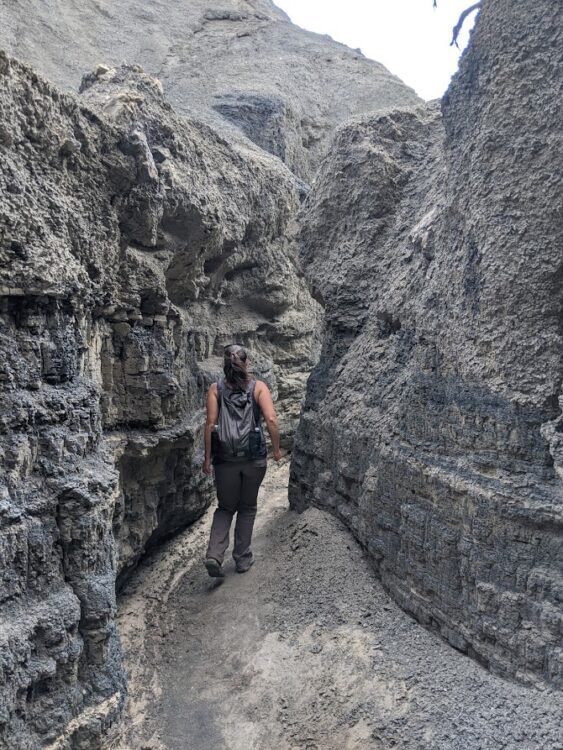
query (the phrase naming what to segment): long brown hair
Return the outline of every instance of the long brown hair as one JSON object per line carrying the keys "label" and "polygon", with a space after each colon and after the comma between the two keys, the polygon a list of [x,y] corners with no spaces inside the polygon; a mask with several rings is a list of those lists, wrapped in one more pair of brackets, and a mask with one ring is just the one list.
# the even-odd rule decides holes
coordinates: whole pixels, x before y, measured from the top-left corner
{"label": "long brown hair", "polygon": [[245,390],[249,380],[248,366],[247,363],[248,356],[246,351],[243,347],[236,344],[232,344],[225,347],[224,352],[224,363],[223,368],[227,384],[236,390]]}

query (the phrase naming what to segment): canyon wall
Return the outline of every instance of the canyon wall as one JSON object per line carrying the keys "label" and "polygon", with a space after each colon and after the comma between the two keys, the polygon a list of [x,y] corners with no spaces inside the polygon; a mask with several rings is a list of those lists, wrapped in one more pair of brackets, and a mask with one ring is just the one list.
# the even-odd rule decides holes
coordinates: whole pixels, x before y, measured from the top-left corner
{"label": "canyon wall", "polygon": [[345,521],[368,551],[386,586],[402,606],[428,627],[434,628],[456,648],[476,658],[496,672],[528,683],[562,685],[563,542],[562,298],[563,254],[560,190],[560,4],[554,0],[531,4],[485,0],[470,44],[439,111],[431,105],[358,119],[340,128],[302,211],[301,256],[312,291],[325,308],[325,330],[321,358],[310,379],[292,461],[290,501],[297,510],[312,504],[329,508]]}
{"label": "canyon wall", "polygon": [[303,383],[311,366],[316,309],[295,267],[287,235],[299,200],[299,183],[282,163],[257,149],[233,146],[206,126],[178,119],[163,97],[160,83],[137,68],[101,69],[85,83],[82,99],[60,92],[27,67],[0,54],[0,309],[0,607],[0,745],[25,750],[53,742],[58,747],[96,747],[101,730],[117,716],[126,689],[114,619],[116,587],[148,547],[200,516],[212,498],[212,482],[201,473],[204,390],[220,367],[222,347],[234,339],[250,345],[256,370],[277,387],[287,420],[299,409]]}
{"label": "canyon wall", "polygon": [[[0,45],[35,65],[40,73],[0,52],[0,729],[0,747],[96,748],[107,726],[119,716],[127,689],[114,619],[117,590],[146,551],[202,514],[212,498],[212,482],[200,473],[204,392],[221,367],[223,345],[237,341],[249,347],[255,372],[271,385],[280,412],[283,441],[290,443],[308,376],[318,354],[320,312],[297,266],[293,242],[298,208],[334,127],[351,113],[419,101],[414,93],[381,66],[327,38],[300,31],[269,2],[230,2],[219,12],[198,1],[169,3],[161,13],[133,2],[0,2]],[[174,114],[162,87],[182,113],[190,119]],[[45,81],[43,72],[67,91]]]}

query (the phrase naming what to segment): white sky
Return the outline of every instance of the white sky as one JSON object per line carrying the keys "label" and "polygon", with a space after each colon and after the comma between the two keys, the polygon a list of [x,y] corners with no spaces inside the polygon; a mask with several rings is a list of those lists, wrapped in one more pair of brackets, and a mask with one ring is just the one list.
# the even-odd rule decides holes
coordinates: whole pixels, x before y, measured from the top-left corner
{"label": "white sky", "polygon": [[460,50],[450,46],[452,29],[464,9],[473,4],[473,0],[438,0],[438,7],[434,10],[432,0],[274,0],[290,17],[293,22],[306,29],[328,35],[352,48],[360,48],[364,55],[381,63],[414,89],[424,100],[441,97],[458,65],[458,58],[467,41],[476,13],[472,13],[467,19],[459,39]]}

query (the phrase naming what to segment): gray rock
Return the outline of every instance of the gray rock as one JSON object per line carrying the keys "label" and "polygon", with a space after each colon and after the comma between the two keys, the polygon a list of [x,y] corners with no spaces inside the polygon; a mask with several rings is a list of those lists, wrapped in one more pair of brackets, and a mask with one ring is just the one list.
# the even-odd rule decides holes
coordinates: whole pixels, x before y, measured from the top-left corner
{"label": "gray rock", "polygon": [[163,97],[160,83],[135,66],[100,70],[80,98],[61,92],[23,65],[0,52],[0,120],[2,130],[0,189],[0,603],[3,612],[0,633],[0,745],[8,747],[98,747],[100,734],[118,717],[127,690],[115,623],[116,591],[145,551],[201,515],[213,497],[212,482],[201,473],[204,390],[219,373],[223,346],[236,340],[248,345],[256,371],[276,390],[288,440],[298,413],[305,380],[313,362],[318,312],[296,267],[289,238],[301,188],[292,173],[277,159],[255,147],[232,144],[205,125],[178,118]]}
{"label": "gray rock", "polygon": [[335,127],[352,115],[419,103],[417,95],[378,63],[324,35],[314,34],[294,26],[283,12],[268,0],[224,0],[218,7],[207,0],[191,0],[161,4],[153,9],[135,0],[103,0],[86,4],[79,0],[29,0],[26,4],[26,33],[21,33],[20,9],[10,0],[0,0],[0,43],[9,53],[27,61],[61,87],[76,89],[85,70],[96,70],[88,79],[106,77],[111,68],[124,62],[138,64],[162,81],[167,97],[179,113],[200,119],[232,137],[246,137],[280,158],[301,178],[310,182]]}
{"label": "gray rock", "polygon": [[385,585],[403,607],[450,642],[496,672],[528,683],[562,685],[562,393],[561,269],[563,265],[560,208],[560,113],[556,59],[560,26],[560,3],[543,0],[531,6],[502,0],[486,0],[460,69],[442,103],[443,118],[431,107],[360,118],[339,130],[302,211],[301,254],[313,294],[325,306],[325,332],[321,358],[311,377],[293,456],[290,498],[295,509],[312,504],[330,508],[347,523],[368,551]]}
{"label": "gray rock", "polygon": [[[23,34],[19,9],[1,0],[0,44],[67,89],[81,88],[81,100],[62,92],[13,59],[0,53],[0,354],[0,442],[1,640],[0,739],[12,747],[94,748],[123,705],[126,688],[114,620],[116,591],[146,550],[200,515],[211,500],[212,484],[199,473],[203,393],[220,371],[222,346],[235,340],[249,347],[255,373],[268,382],[277,399],[284,444],[290,444],[308,374],[317,356],[319,312],[297,267],[292,241],[296,211],[334,127],[353,112],[418,101],[414,93],[381,66],[328,39],[296,29],[271,2],[226,2],[218,9],[198,0],[171,5],[163,15],[136,3],[30,3]],[[187,121],[177,118],[163,96],[163,88]]]}

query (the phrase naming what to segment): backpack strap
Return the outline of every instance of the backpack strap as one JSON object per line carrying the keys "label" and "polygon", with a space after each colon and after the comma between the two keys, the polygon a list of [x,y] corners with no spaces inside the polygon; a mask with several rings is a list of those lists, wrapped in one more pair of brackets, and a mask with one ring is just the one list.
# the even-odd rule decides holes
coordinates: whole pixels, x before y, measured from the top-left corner
{"label": "backpack strap", "polygon": [[219,405],[219,409],[221,408],[222,400],[223,400],[224,388],[224,378],[219,378],[216,382],[218,401]]}
{"label": "backpack strap", "polygon": [[257,380],[253,378],[249,385],[249,390],[251,395],[253,411],[254,422],[257,427],[260,423],[261,409],[255,397],[255,391]]}

